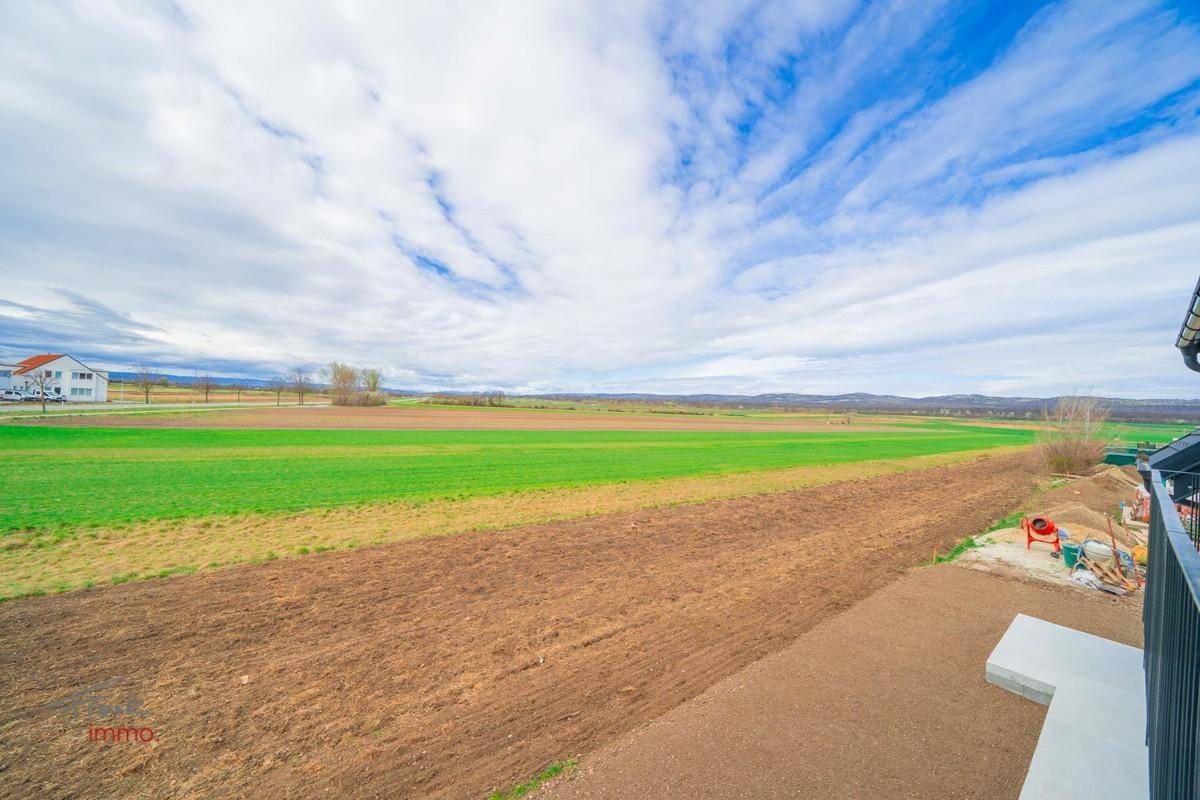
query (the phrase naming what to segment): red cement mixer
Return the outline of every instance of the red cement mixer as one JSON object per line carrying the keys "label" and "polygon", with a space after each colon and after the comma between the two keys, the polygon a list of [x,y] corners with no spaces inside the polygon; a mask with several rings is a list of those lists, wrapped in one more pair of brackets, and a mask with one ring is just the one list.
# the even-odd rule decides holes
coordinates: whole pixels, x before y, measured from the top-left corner
{"label": "red cement mixer", "polygon": [[1032,517],[1023,517],[1021,521],[1021,529],[1027,534],[1027,550],[1031,548],[1032,542],[1038,542],[1051,544],[1056,552],[1061,552],[1060,539],[1058,529],[1054,522],[1047,517],[1036,516]]}

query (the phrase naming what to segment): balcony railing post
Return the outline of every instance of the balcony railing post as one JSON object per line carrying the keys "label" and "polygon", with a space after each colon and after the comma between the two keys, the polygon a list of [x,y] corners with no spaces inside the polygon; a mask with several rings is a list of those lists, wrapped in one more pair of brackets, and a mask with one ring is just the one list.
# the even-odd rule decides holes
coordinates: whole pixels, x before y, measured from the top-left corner
{"label": "balcony railing post", "polygon": [[[1147,698],[1147,743],[1150,755],[1150,795],[1155,799],[1200,797],[1200,594],[1200,560],[1195,537],[1200,516],[1193,511],[1200,475],[1173,473],[1170,492],[1161,472],[1151,469],[1144,472],[1151,497],[1149,573],[1143,613],[1144,627],[1144,657]],[[1186,525],[1175,508],[1178,501],[1188,510]]]}

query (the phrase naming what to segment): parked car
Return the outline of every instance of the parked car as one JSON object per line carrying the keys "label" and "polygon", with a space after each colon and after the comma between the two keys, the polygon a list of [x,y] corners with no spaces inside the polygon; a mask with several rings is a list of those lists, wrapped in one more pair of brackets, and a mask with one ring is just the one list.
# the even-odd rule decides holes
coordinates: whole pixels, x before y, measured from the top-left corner
{"label": "parked car", "polygon": [[25,400],[25,393],[15,389],[13,390],[6,390],[0,393],[0,400],[12,402],[19,402]]}
{"label": "parked car", "polygon": [[[22,401],[39,403],[43,401],[42,393],[35,390],[27,390],[22,392]],[[45,393],[45,402],[65,402],[66,398],[61,395],[56,395],[52,393]]]}
{"label": "parked car", "polygon": [[[45,402],[54,402],[65,403],[67,398],[63,395],[50,392],[46,392],[44,395]],[[42,402],[43,400],[43,393],[35,389],[34,391],[28,393],[28,400],[35,402]]]}

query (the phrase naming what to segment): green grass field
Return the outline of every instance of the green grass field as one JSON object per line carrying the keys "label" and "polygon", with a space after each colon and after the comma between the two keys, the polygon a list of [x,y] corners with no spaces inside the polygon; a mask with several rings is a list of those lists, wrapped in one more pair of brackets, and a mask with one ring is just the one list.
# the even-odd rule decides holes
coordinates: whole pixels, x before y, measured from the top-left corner
{"label": "green grass field", "polygon": [[1104,424],[1103,431],[1106,437],[1115,444],[1126,444],[1131,445],[1147,441],[1159,444],[1166,444],[1194,430],[1197,426],[1189,424],[1163,423],[1129,423],[1112,422]]}
{"label": "green grass field", "polygon": [[891,431],[810,433],[544,431],[413,431],[63,428],[0,426],[4,467],[0,472],[0,531],[70,531],[82,528],[163,519],[256,512],[279,512],[396,500],[458,498],[542,488],[578,486],[937,454],[1033,443],[1034,431],[939,422]]}

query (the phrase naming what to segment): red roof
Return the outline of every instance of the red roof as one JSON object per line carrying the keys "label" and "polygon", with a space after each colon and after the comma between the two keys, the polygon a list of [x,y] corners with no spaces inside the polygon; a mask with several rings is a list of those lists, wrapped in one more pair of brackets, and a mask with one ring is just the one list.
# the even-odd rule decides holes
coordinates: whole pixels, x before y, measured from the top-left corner
{"label": "red roof", "polygon": [[63,357],[63,354],[43,354],[30,357],[18,363],[19,369],[15,370],[14,374],[18,375],[27,373],[29,371]]}

